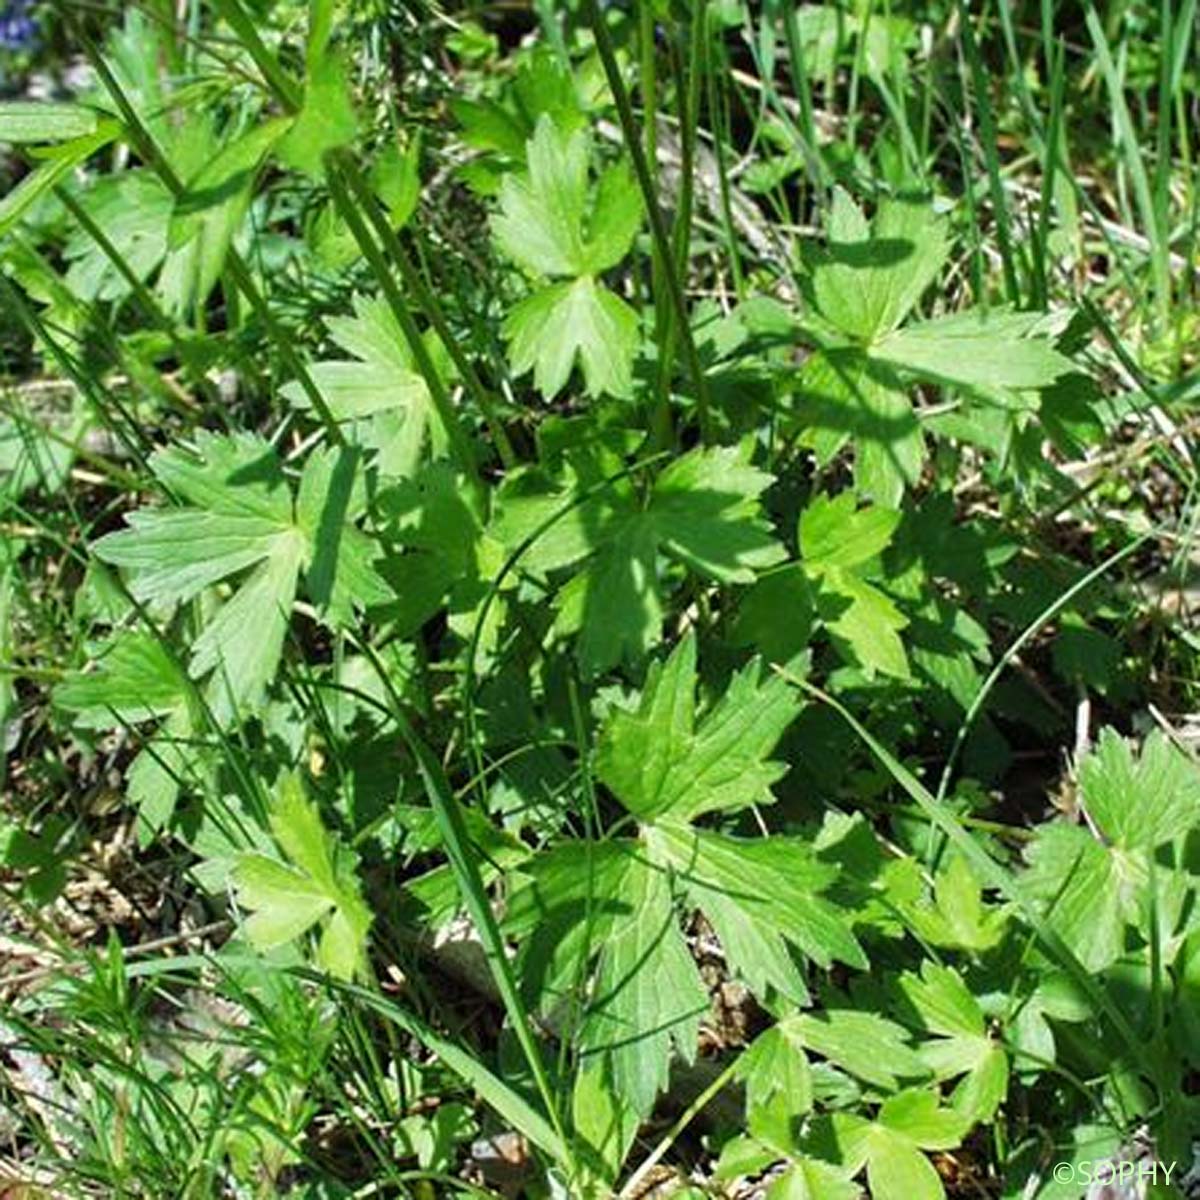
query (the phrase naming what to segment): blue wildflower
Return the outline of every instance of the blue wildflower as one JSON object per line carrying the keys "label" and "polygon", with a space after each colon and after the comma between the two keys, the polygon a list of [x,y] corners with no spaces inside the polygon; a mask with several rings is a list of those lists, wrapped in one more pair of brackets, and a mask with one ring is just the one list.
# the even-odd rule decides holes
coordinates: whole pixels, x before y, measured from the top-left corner
{"label": "blue wildflower", "polygon": [[31,0],[9,0],[0,7],[0,50],[19,51],[31,49],[36,40],[38,29],[37,21],[30,13]]}

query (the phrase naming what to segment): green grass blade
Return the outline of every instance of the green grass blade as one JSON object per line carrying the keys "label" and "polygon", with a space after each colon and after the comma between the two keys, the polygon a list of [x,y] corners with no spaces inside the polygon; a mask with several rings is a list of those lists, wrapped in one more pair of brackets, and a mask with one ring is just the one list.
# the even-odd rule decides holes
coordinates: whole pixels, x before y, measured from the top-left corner
{"label": "green grass blade", "polygon": [[1093,5],[1089,3],[1085,9],[1085,20],[1107,88],[1118,149],[1133,187],[1135,199],[1144,234],[1150,242],[1150,261],[1155,305],[1161,332],[1167,330],[1171,298],[1170,249],[1166,229],[1160,225],[1153,192],[1136,131],[1125,98],[1122,83],[1102,24]]}
{"label": "green grass blade", "polygon": [[[671,241],[655,189],[652,174],[638,130],[629,96],[605,19],[595,0],[584,0],[583,9],[594,36],[602,66],[616,105],[624,138],[644,200],[653,238],[663,267],[663,274],[696,397],[702,432],[707,432],[709,408],[709,387],[692,332],[683,284],[671,267],[674,260]],[[647,120],[653,120],[653,114],[647,114]]]}
{"label": "green grass blade", "polygon": [[59,146],[51,157],[23,179],[0,200],[0,238],[6,237],[32,206],[54,188],[78,166],[95,152],[116,139],[120,132],[120,127],[116,122],[106,121],[96,132]]}
{"label": "green grass blade", "polygon": [[409,722],[388,673],[370,644],[362,643],[362,649],[383,684],[392,703],[392,715],[417,764],[418,771],[437,822],[445,851],[465,906],[478,935],[503,1004],[552,1125],[560,1152],[558,1161],[573,1171],[573,1164],[542,1054],[533,1035],[531,1019],[520,994],[502,935],[487,894],[473,846],[458,801],[437,758]]}
{"label": "green grass blade", "polygon": [[468,1051],[441,1035],[415,1014],[401,1008],[383,996],[360,985],[334,980],[305,971],[303,976],[352,998],[394,1024],[419,1041],[479,1094],[486,1104],[558,1163],[569,1162],[569,1153],[560,1131],[556,1129],[518,1092],[493,1073]]}
{"label": "green grass blade", "polygon": [[989,80],[978,49],[972,25],[972,15],[966,4],[960,2],[959,9],[963,46],[970,68],[981,139],[986,160],[989,183],[996,224],[996,235],[1001,256],[1006,293],[1010,304],[1019,305],[1021,300],[1019,283],[1016,269],[1010,216],[1001,174],[996,124],[988,89]]}

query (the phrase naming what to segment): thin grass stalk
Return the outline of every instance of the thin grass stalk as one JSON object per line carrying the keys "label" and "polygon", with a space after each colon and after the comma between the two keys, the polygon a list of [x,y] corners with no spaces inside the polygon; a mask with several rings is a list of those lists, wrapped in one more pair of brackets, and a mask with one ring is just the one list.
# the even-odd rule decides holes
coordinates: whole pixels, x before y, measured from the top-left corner
{"label": "thin grass stalk", "polygon": [[326,157],[327,183],[336,209],[347,226],[368,263],[400,328],[419,371],[424,379],[439,419],[446,433],[456,463],[468,481],[478,503],[482,506],[487,502],[473,447],[421,334],[405,304],[381,250],[365,223],[344,175],[346,156],[335,151]]}
{"label": "thin grass stalk", "polygon": [[1001,256],[1006,295],[1011,304],[1019,306],[1021,298],[1014,253],[1010,216],[1002,180],[996,126],[988,89],[988,78],[983,66],[972,25],[972,15],[964,0],[959,0],[959,12],[962,43],[970,69],[981,138],[986,161],[992,203],[995,217],[997,240]]}
{"label": "thin grass stalk", "polygon": [[[672,262],[671,244],[629,98],[609,31],[596,0],[583,0],[584,12],[593,33],[604,72],[615,101],[623,134],[643,196],[652,233],[661,259],[666,265]],[[701,429],[707,435],[710,431],[710,400],[708,384],[693,336],[683,284],[674,271],[666,270],[664,276],[683,346],[684,354],[695,391]]]}
{"label": "thin grass stalk", "polygon": [[452,331],[435,293],[429,288],[375,199],[351,155],[343,153],[338,155],[338,166],[354,201],[369,220],[381,245],[397,268],[405,285],[439,337],[486,422],[504,467],[509,470],[518,465],[515,452],[483,382]]}

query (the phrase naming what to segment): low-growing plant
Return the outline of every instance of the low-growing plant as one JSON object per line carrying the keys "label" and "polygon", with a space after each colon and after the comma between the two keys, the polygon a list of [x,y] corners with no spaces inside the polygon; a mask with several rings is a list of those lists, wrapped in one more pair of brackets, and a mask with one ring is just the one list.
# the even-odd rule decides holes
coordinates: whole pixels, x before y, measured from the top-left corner
{"label": "low-growing plant", "polygon": [[[0,203],[5,389],[0,405],[0,709],[7,755],[0,849],[11,956],[0,1090],[13,1186],[123,1196],[728,1195],[825,1200],[1082,1195],[1093,1163],[1156,1162],[1172,1195],[1191,1185],[1200,1106],[1200,773],[1182,712],[1194,697],[1196,638],[1188,626],[1195,271],[1196,185],[1189,128],[1196,5],[1162,5],[1159,24],[1062,6],[679,4],[390,5],[288,0],[140,3],[121,14],[61,0],[36,7],[48,48],[73,47],[76,83],[53,99],[0,101],[9,189]],[[1097,114],[1111,115],[1117,148],[1094,145]],[[1138,77],[1129,54],[1148,48],[1159,69]]]}

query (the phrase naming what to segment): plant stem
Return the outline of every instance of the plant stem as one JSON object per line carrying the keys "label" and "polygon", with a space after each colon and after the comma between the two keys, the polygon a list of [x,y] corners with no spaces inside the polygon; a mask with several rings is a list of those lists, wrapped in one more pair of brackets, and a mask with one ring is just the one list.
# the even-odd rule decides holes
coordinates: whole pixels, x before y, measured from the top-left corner
{"label": "plant stem", "polygon": [[475,400],[494,440],[502,463],[507,470],[517,466],[517,459],[511,443],[484,384],[450,327],[434,292],[429,288],[372,194],[350,153],[338,153],[338,164],[345,182],[359,208],[367,215],[384,249],[399,271],[405,286],[413,296],[439,337],[459,372],[464,384]]}
{"label": "plant stem", "polygon": [[708,384],[691,329],[686,299],[681,281],[670,267],[673,260],[670,240],[633,112],[627,88],[621,75],[612,40],[596,0],[583,0],[583,7],[594,37],[604,71],[615,101],[623,134],[643,196],[657,252],[664,265],[664,276],[696,396],[702,433],[707,437],[711,434]]}
{"label": "plant stem", "polygon": [[368,229],[344,178],[345,155],[335,151],[326,157],[327,183],[337,211],[346,224],[372,270],[408,345],[418,369],[424,379],[458,465],[466,477],[477,502],[482,506],[486,504],[486,495],[472,446],[421,334],[401,295],[380,248]]}

